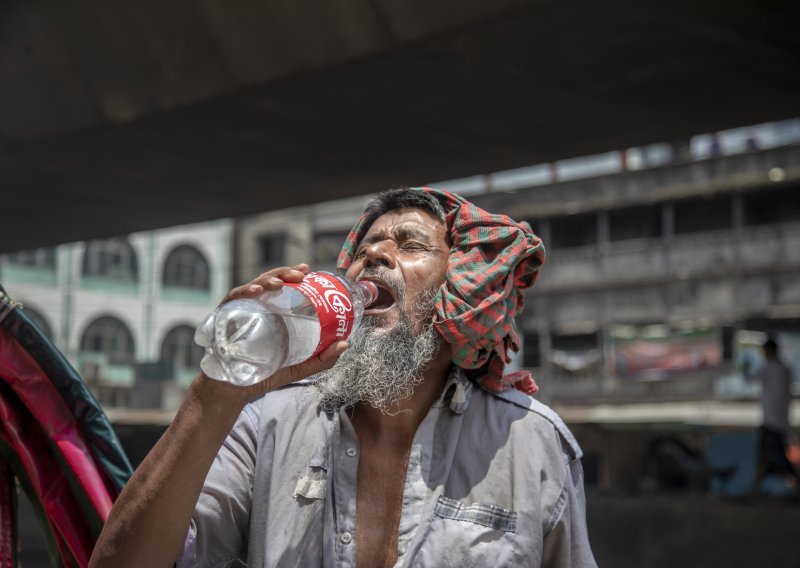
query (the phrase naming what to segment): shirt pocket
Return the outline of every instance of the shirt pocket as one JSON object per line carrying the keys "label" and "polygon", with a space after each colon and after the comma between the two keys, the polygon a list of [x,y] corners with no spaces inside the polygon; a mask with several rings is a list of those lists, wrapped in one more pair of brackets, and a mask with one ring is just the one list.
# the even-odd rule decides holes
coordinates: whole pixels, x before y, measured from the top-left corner
{"label": "shirt pocket", "polygon": [[322,460],[316,458],[312,458],[305,472],[297,481],[294,490],[293,496],[295,500],[302,503],[308,500],[326,500],[327,474],[327,464]]}
{"label": "shirt pocket", "polygon": [[440,496],[435,507],[434,514],[441,518],[469,523],[508,533],[516,533],[517,521],[517,512],[499,507],[493,504],[473,503],[468,505],[446,497]]}
{"label": "shirt pocket", "polygon": [[517,533],[518,516],[517,512],[487,503],[466,503],[440,496],[435,504],[429,527],[415,554],[404,562],[403,566],[426,568],[433,566],[440,568],[466,568],[490,566],[517,566],[536,565],[536,555],[531,561],[523,560],[519,548],[528,541],[527,535]]}

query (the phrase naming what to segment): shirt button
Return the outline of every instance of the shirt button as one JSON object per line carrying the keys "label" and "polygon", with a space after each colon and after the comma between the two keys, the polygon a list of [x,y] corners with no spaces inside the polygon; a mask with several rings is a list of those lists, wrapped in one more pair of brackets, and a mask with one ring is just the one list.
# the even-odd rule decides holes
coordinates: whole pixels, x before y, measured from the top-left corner
{"label": "shirt button", "polygon": [[349,544],[352,540],[352,536],[350,532],[345,532],[341,534],[340,538],[341,542],[345,544]]}
{"label": "shirt button", "polygon": [[346,452],[347,456],[351,457],[355,457],[357,453],[357,451],[355,448],[349,447],[351,448],[347,448]]}

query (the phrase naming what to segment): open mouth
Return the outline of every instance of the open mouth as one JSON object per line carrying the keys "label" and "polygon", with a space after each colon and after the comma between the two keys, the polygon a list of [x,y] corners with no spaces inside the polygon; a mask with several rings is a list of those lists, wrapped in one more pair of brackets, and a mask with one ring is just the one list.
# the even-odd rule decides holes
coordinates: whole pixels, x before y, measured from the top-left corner
{"label": "open mouth", "polygon": [[395,298],[391,289],[385,284],[381,282],[369,279],[365,279],[374,283],[378,290],[378,295],[375,301],[368,305],[365,310],[365,313],[377,312],[387,310],[393,306],[395,302]]}

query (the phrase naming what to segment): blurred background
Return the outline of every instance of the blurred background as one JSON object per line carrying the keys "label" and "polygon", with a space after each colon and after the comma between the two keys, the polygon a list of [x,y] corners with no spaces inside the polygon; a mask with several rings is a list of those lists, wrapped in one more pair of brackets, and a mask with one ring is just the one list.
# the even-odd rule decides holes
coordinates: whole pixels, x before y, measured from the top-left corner
{"label": "blurred background", "polygon": [[[105,409],[134,464],[139,462],[166,426],[197,371],[202,350],[193,343],[194,328],[231,288],[274,266],[303,262],[331,271],[345,236],[370,196],[391,186],[427,184],[464,195],[485,209],[528,221],[545,242],[548,259],[517,323],[524,344],[512,365],[532,369],[541,389],[537,397],[557,408],[583,445],[591,541],[600,566],[800,566],[800,508],[789,480],[773,475],[760,499],[745,498],[755,475],[760,386],[741,371],[761,365],[760,344],[772,336],[793,373],[789,459],[800,468],[800,128],[800,9],[791,2],[671,2],[647,6],[632,2],[424,2],[362,1],[114,3],[80,0],[71,2],[0,3],[0,283],[75,366]],[[20,529],[28,567],[45,561],[37,552],[37,527],[32,519]]]}

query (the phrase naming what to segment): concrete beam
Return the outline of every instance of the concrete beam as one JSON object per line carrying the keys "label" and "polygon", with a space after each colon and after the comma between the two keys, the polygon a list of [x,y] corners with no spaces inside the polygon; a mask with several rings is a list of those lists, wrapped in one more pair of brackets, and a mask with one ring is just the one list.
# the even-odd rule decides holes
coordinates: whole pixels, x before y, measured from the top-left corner
{"label": "concrete beam", "polygon": [[275,209],[376,191],[392,185],[422,183],[492,171],[793,116],[800,112],[800,49],[795,24],[800,12],[797,3],[675,1],[655,7],[627,0],[569,3],[538,1],[349,2],[335,5],[319,1],[216,3],[104,3],[99,0],[77,0],[68,6],[47,0],[33,3],[17,1],[0,6],[0,178],[6,214],[0,228],[0,252]]}

